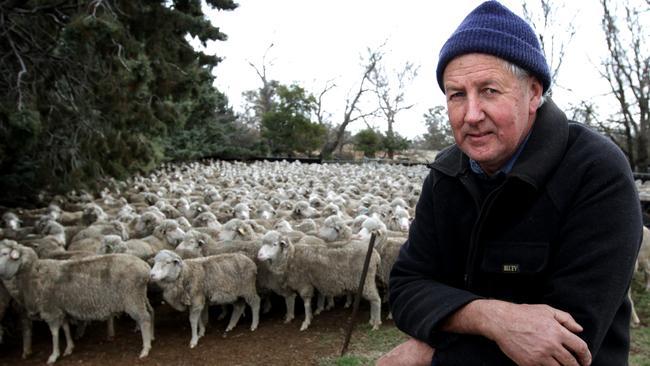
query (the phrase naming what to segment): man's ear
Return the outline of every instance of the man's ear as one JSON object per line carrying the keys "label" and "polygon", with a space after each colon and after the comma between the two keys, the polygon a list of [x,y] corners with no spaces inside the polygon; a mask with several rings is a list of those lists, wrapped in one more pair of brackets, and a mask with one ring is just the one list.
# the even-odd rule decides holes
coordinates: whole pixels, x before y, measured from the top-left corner
{"label": "man's ear", "polygon": [[534,76],[529,77],[528,86],[530,94],[529,103],[529,114],[535,114],[541,103],[542,98],[543,94],[543,87],[540,81]]}

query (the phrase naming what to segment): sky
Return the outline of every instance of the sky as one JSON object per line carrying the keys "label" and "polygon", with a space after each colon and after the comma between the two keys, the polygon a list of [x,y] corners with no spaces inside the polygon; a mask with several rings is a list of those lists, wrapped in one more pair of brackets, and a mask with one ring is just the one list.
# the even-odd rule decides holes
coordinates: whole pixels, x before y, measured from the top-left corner
{"label": "sky", "polygon": [[[411,109],[401,112],[396,116],[395,132],[411,139],[426,132],[423,115],[432,107],[445,104],[445,99],[436,82],[435,71],[439,51],[445,41],[467,14],[483,1],[459,0],[451,2],[420,0],[389,1],[385,0],[238,0],[239,7],[233,11],[204,10],[212,23],[229,36],[227,41],[207,44],[206,52],[220,56],[224,60],[214,69],[216,87],[227,95],[236,112],[243,111],[241,92],[260,88],[261,80],[249,63],[260,68],[266,64],[267,77],[288,85],[296,83],[315,95],[319,94],[328,82],[337,85],[324,96],[324,109],[332,114],[329,119],[335,125],[341,122],[347,97],[358,89],[363,70],[362,59],[368,48],[376,50],[383,44],[385,69],[392,75],[403,68],[407,61],[419,66],[417,77],[406,87],[406,104],[414,104]],[[599,0],[587,0],[578,2],[567,1],[557,16],[561,28],[571,21],[577,31],[568,46],[553,97],[558,105],[565,108],[584,99],[600,97],[608,91],[596,69],[605,53],[604,38],[600,25],[601,13]],[[521,0],[502,0],[503,4],[519,15],[523,14]],[[353,133],[366,127],[361,120],[350,125],[349,130]],[[371,126],[383,131],[386,127],[384,122],[378,119],[369,122]],[[533,7],[539,1],[529,1]]]}

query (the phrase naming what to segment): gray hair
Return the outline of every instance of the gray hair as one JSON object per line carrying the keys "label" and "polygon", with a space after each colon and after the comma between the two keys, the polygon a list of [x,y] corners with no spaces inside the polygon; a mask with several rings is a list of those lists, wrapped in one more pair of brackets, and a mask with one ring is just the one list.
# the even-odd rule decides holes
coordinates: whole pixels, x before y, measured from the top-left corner
{"label": "gray hair", "polygon": [[[519,79],[524,79],[530,77],[536,77],[532,73],[513,63],[503,59],[504,66],[506,70],[510,72]],[[542,94],[538,108],[544,104],[548,90]]]}

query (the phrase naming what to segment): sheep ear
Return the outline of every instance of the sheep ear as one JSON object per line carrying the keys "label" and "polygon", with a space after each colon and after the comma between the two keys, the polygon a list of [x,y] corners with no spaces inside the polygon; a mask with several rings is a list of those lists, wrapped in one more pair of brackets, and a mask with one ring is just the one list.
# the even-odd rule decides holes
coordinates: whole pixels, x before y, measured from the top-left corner
{"label": "sheep ear", "polygon": [[205,245],[205,241],[203,239],[199,239],[197,242],[199,246],[203,246]]}
{"label": "sheep ear", "polygon": [[245,235],[246,234],[243,228],[241,226],[237,231],[242,235]]}
{"label": "sheep ear", "polygon": [[287,242],[285,240],[281,240],[280,243],[279,242],[281,248],[284,249],[288,246]]}
{"label": "sheep ear", "polygon": [[13,260],[16,260],[20,258],[20,252],[18,250],[14,249],[13,249],[10,254],[10,258]]}
{"label": "sheep ear", "polygon": [[174,259],[173,260],[174,265],[179,265],[181,264],[181,260],[176,258]]}

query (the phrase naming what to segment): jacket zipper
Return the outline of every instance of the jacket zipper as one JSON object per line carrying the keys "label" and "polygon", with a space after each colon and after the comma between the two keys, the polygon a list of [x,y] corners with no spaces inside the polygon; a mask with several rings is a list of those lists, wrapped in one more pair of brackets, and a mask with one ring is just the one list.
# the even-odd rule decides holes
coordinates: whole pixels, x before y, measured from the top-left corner
{"label": "jacket zipper", "polygon": [[487,195],[482,205],[480,203],[479,198],[479,194],[475,185],[468,176],[463,176],[459,178],[468,190],[475,202],[478,214],[477,222],[472,229],[470,236],[470,243],[467,256],[464,277],[464,282],[467,290],[472,290],[474,273],[478,247],[478,241],[479,233],[483,231],[483,226],[488,215],[496,198],[501,191],[507,180],[500,185]]}

